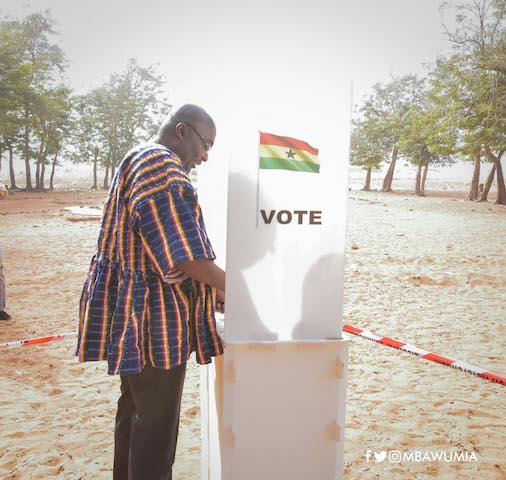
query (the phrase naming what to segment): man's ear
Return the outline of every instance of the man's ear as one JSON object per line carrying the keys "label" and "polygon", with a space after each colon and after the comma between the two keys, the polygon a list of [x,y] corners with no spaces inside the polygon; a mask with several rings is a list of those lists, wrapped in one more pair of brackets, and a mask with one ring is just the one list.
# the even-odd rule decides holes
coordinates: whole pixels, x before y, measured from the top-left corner
{"label": "man's ear", "polygon": [[182,122],[181,122],[176,125],[176,134],[179,139],[182,140],[186,133],[186,124]]}

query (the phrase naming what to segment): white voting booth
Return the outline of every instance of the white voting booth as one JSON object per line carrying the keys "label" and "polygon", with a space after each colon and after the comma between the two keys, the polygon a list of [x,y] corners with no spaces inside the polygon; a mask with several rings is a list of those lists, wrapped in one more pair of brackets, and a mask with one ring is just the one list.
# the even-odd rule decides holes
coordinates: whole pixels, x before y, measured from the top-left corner
{"label": "white voting booth", "polygon": [[[238,154],[232,154],[228,174],[226,246],[226,305],[224,336],[226,347],[223,355],[201,370],[202,480],[308,480],[334,480],[342,477],[347,374],[348,344],[342,337],[342,319],[349,135],[349,110],[335,115],[336,129],[316,130],[303,125],[270,132],[263,124],[240,134]],[[293,137],[307,142],[319,150],[320,173],[279,170],[259,170],[259,129],[278,135]],[[199,177],[199,194],[206,222],[212,224],[221,213],[213,209],[212,191],[207,187],[205,170]]]}

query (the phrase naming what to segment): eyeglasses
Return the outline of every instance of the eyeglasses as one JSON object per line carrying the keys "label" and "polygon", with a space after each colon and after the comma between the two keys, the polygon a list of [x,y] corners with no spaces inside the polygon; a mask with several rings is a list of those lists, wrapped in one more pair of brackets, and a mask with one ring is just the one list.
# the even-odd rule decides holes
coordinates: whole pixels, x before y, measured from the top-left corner
{"label": "eyeglasses", "polygon": [[210,151],[212,147],[200,134],[194,126],[189,123],[185,122],[190,128],[192,128],[202,141],[204,143],[205,147],[205,151],[208,152]]}

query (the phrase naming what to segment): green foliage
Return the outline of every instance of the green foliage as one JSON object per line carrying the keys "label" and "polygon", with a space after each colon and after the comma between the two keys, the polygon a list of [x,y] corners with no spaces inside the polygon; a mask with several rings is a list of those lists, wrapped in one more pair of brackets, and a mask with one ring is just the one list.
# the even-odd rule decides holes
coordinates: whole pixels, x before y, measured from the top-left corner
{"label": "green foliage", "polygon": [[93,152],[98,149],[102,163],[114,168],[127,151],[142,141],[146,141],[155,134],[162,120],[169,112],[171,107],[167,102],[164,93],[165,79],[152,67],[142,67],[133,59],[128,62],[123,72],[111,75],[108,82],[77,99],[77,127],[75,133],[77,149],[73,156],[74,161],[90,161]]}
{"label": "green foliage", "polygon": [[96,150],[100,152],[104,148],[105,140],[101,130],[100,113],[100,109],[103,104],[101,101],[101,89],[95,89],[94,91],[74,98],[75,120],[75,128],[72,134],[74,149],[70,152],[69,157],[74,163],[90,163]]}
{"label": "green foliage", "polygon": [[22,39],[21,30],[14,20],[6,19],[0,22],[0,147],[5,147],[11,145],[14,141],[18,141],[22,123],[19,114],[22,104],[21,90],[19,87],[26,69],[22,66]]}
{"label": "green foliage", "polygon": [[441,7],[442,17],[448,19],[449,13],[455,13],[456,27],[453,32],[445,30],[454,47],[454,53],[446,58],[438,58],[425,81],[412,75],[396,78],[384,85],[375,84],[370,95],[360,109],[360,119],[353,122],[351,145],[351,163],[366,168],[373,167],[377,168],[382,161],[388,161],[388,153],[397,151],[416,165],[451,164],[457,156],[474,159],[477,149],[484,149],[486,145],[499,152],[506,148],[506,0],[461,0],[442,2]]}
{"label": "green foliage", "polygon": [[352,165],[359,166],[366,170],[369,168],[380,169],[380,163],[388,157],[389,151],[388,146],[383,143],[383,139],[380,132],[375,127],[374,122],[361,120],[354,120],[352,128],[350,155]]}
{"label": "green foliage", "polygon": [[446,121],[445,117],[439,115],[439,112],[430,101],[430,99],[426,99],[422,104],[413,107],[409,110],[405,117],[404,127],[397,143],[399,148],[403,154],[413,165],[446,165],[450,164],[455,160],[452,158],[455,130]]}
{"label": "green foliage", "polygon": [[40,93],[39,100],[36,106],[35,116],[34,129],[39,145],[39,149],[45,150],[46,158],[50,155],[58,155],[62,150],[65,144],[65,140],[69,137],[73,127],[72,110],[72,100],[70,88],[62,84],[61,84]]}
{"label": "green foliage", "polygon": [[[431,75],[431,89],[429,94],[440,116],[445,116],[458,133],[454,139],[453,150],[471,158],[476,150],[488,146],[499,150],[506,147],[506,0],[465,0],[454,5],[456,13],[456,27],[454,32],[447,32],[449,40],[452,42],[455,53],[448,58],[439,58]],[[452,3],[446,1],[443,5],[443,11],[448,10]]]}
{"label": "green foliage", "polygon": [[394,79],[386,85],[376,84],[373,86],[371,95],[368,97],[360,111],[365,123],[369,126],[368,131],[372,132],[384,148],[388,148],[391,152],[396,147],[399,140],[405,127],[407,117],[412,108],[421,105],[424,95],[424,80],[419,80],[416,75],[407,75],[402,77]]}
{"label": "green foliage", "polygon": [[61,49],[51,42],[54,33],[54,22],[49,13],[36,13],[21,19],[8,17],[0,21],[0,73],[2,86],[0,92],[0,134],[3,145],[13,147],[24,155],[26,171],[26,189],[32,190],[30,160],[35,157],[41,163],[41,155],[49,138],[49,125],[45,124],[44,118],[53,108],[54,96],[51,90],[56,89],[57,80],[66,67],[65,57]]}
{"label": "green foliage", "polygon": [[426,130],[417,130],[422,120],[416,112],[423,109],[425,93],[425,80],[420,80],[414,75],[408,75],[400,78],[395,78],[386,85],[375,84],[370,95],[360,110],[361,118],[353,122],[351,141],[351,163],[367,169],[371,167],[379,169],[381,161],[389,161],[394,150],[400,149],[400,153],[419,161],[419,156],[429,154],[427,145],[428,141],[423,135]]}
{"label": "green foliage", "polygon": [[63,152],[75,162],[90,162],[99,157],[102,164],[114,169],[127,150],[142,141],[146,141],[155,134],[162,120],[169,112],[171,108],[165,97],[165,79],[152,67],[142,67],[134,60],[130,60],[123,71],[111,75],[109,81],[86,94],[76,97],[62,81],[62,75],[67,67],[64,52],[53,42],[55,24],[49,12],[33,14],[20,19],[12,17],[0,18],[0,152],[6,148],[14,148],[25,160],[27,190],[32,188],[30,166],[33,159],[37,167],[36,187],[43,188],[44,169],[51,159],[54,165],[58,156]]}

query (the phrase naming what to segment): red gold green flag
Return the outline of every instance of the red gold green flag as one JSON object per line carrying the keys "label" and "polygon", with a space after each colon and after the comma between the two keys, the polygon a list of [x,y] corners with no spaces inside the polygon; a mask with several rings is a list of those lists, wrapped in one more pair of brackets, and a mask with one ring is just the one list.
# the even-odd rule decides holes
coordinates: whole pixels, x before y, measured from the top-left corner
{"label": "red gold green flag", "polygon": [[280,136],[268,133],[260,132],[260,169],[276,169],[297,171],[315,173],[319,173],[320,165],[318,158],[318,149],[311,146],[306,142],[289,137]]}

